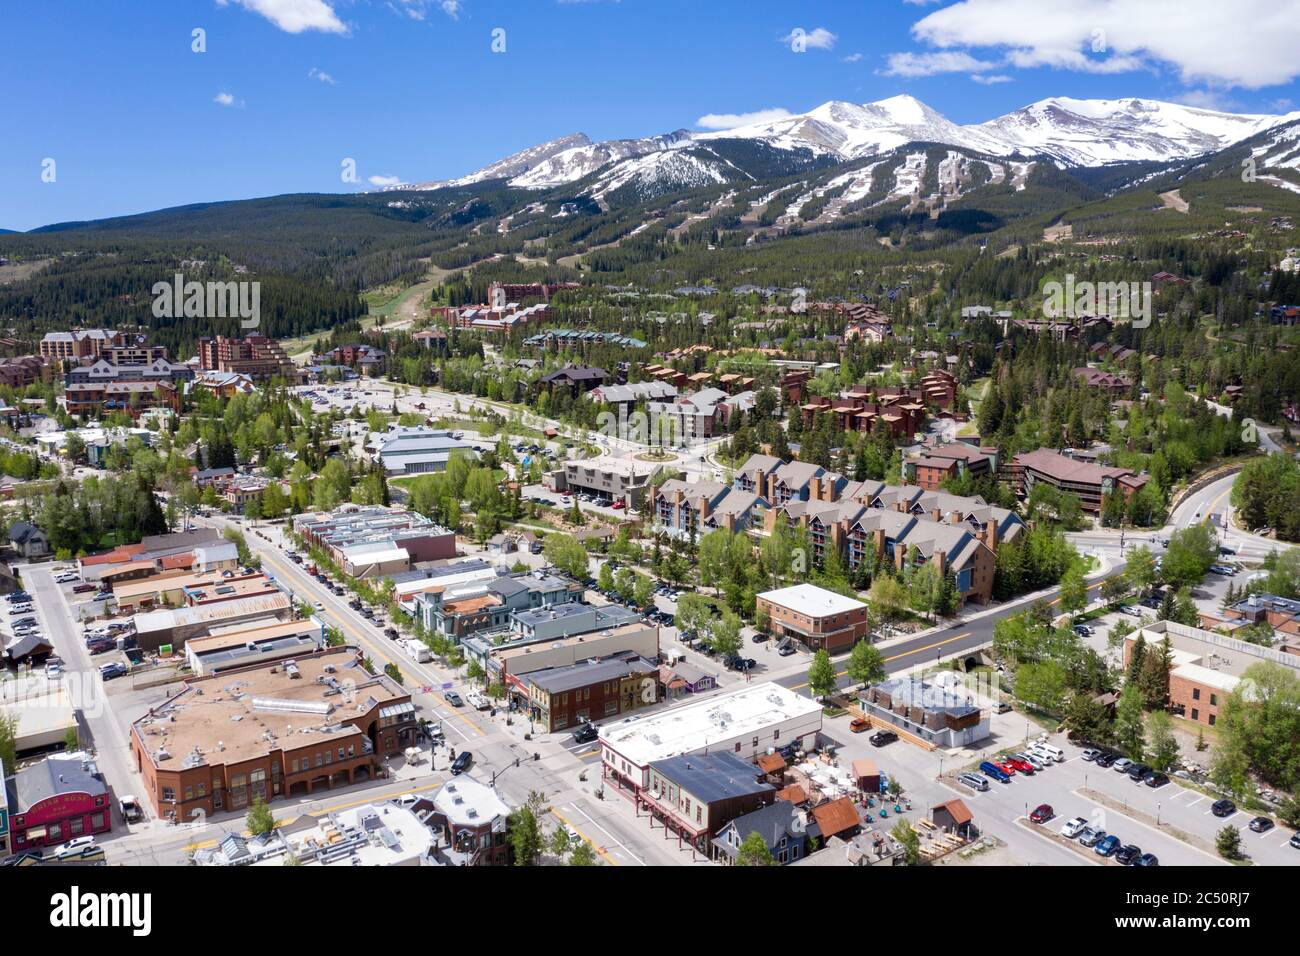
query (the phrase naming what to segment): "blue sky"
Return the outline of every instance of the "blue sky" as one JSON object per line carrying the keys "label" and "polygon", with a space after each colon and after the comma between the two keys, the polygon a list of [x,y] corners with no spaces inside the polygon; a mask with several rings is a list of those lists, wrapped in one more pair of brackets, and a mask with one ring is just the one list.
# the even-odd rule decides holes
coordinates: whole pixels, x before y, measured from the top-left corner
{"label": "blue sky", "polygon": [[[461,175],[526,146],[578,131],[600,139],[724,125],[765,110],[805,111],[831,98],[863,102],[909,92],[958,123],[983,121],[1047,96],[1159,98],[1244,112],[1287,112],[1300,106],[1300,0],[819,0],[795,3],[723,0],[132,0],[9,0],[0,37],[0,89],[5,97],[0,145],[0,227],[24,229],[54,222],[105,217],[188,203],[306,191],[335,192],[372,188],[370,178],[418,181]],[[355,159],[359,182],[346,185],[339,175],[344,158]],[[505,53],[492,52],[493,30],[504,29]],[[206,52],[192,51],[194,29],[205,30]],[[54,182],[41,181],[44,160],[54,159]],[[795,29],[808,39],[803,53],[791,49]]]}

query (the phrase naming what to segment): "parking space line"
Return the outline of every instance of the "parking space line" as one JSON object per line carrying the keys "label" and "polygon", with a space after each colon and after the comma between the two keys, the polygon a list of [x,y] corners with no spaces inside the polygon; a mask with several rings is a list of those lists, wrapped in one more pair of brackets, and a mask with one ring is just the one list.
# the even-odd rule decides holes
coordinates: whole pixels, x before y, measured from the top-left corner
{"label": "parking space line", "polygon": [[646,862],[634,853],[620,840],[607,830],[599,823],[576,804],[570,804],[570,809],[582,815],[593,826],[598,829],[608,837],[615,845],[619,847],[641,866],[647,866]]}

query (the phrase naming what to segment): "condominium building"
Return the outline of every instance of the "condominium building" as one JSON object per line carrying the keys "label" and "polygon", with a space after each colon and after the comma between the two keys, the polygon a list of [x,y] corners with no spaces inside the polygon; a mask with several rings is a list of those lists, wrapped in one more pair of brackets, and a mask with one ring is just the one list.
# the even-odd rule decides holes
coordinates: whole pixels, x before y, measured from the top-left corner
{"label": "condominium building", "polygon": [[296,383],[298,376],[296,367],[277,341],[263,336],[252,335],[241,338],[233,338],[222,336],[200,338],[198,345],[199,369],[241,373],[256,382],[263,382],[278,377],[290,383]]}

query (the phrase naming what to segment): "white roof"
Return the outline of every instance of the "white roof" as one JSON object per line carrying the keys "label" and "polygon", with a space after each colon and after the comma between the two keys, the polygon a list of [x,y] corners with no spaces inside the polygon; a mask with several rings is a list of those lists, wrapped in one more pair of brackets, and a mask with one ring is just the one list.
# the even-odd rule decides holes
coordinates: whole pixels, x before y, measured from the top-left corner
{"label": "white roof", "polygon": [[432,798],[435,805],[456,826],[481,826],[499,818],[504,819],[511,813],[510,808],[492,788],[464,775],[447,782]]}
{"label": "white roof", "polygon": [[1171,671],[1172,675],[1209,687],[1213,687],[1228,692],[1235,690],[1240,679],[1235,676],[1197,664],[1182,664]]}
{"label": "white roof", "polygon": [[859,609],[863,606],[863,602],[811,584],[804,583],[772,591],[761,593],[759,597],[798,613],[815,618]]}
{"label": "white roof", "polygon": [[789,721],[821,714],[820,703],[774,683],[768,682],[740,687],[735,690],[633,720],[607,725],[601,729],[600,740],[628,760],[642,767],[653,761],[702,750],[712,743],[759,734],[764,730]]}

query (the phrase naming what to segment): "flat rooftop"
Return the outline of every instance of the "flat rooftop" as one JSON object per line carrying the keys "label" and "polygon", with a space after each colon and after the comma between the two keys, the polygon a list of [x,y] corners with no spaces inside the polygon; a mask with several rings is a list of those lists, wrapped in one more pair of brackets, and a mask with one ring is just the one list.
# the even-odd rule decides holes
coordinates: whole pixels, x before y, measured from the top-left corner
{"label": "flat rooftop", "polygon": [[864,608],[863,602],[817,586],[805,583],[759,594],[758,597],[765,599],[772,603],[812,618],[818,618]]}
{"label": "flat rooftop", "polygon": [[278,749],[288,751],[328,742],[334,746],[352,742],[359,746],[365,735],[346,721],[365,714],[375,706],[408,696],[387,677],[369,675],[356,661],[355,648],[341,647],[319,655],[301,657],[292,662],[299,676],[284,662],[190,681],[178,695],[135,722],[132,729],[158,767],[177,770],[206,765],[239,763]]}
{"label": "flat rooftop", "polygon": [[755,734],[781,723],[816,716],[820,725],[821,704],[772,682],[748,686],[654,714],[601,728],[600,740],[628,760],[639,766],[702,749],[713,743]]}

